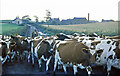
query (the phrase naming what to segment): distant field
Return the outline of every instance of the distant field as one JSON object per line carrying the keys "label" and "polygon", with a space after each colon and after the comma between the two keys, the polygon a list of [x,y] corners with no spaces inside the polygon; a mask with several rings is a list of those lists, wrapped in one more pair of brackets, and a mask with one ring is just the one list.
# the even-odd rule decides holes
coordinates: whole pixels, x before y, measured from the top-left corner
{"label": "distant field", "polygon": [[13,20],[0,20],[0,22],[5,23],[11,22]]}
{"label": "distant field", "polygon": [[117,35],[118,33],[118,22],[106,22],[102,23],[92,23],[86,24],[72,25],[49,25],[49,28],[48,25],[41,25],[43,26],[51,29],[64,30],[70,31],[73,32],[84,33],[88,34],[89,33],[94,33],[95,32],[100,35],[100,34],[111,35]]}
{"label": "distant field", "polygon": [[17,33],[21,33],[19,32],[23,30],[22,29],[26,26],[19,26],[15,24],[5,23],[0,23],[0,34],[6,34],[7,35]]}

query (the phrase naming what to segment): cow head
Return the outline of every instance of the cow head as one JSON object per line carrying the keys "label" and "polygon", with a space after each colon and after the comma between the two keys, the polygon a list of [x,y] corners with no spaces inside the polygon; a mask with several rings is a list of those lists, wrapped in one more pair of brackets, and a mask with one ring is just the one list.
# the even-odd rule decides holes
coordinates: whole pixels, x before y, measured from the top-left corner
{"label": "cow head", "polygon": [[33,42],[32,38],[28,37],[29,38],[25,38],[21,43],[23,47],[24,50],[30,51],[31,46],[31,42]]}
{"label": "cow head", "polygon": [[53,47],[55,43],[55,41],[54,37],[48,37],[44,39],[44,41],[48,42],[50,47],[50,50],[48,50],[52,52],[53,51]]}
{"label": "cow head", "polygon": [[22,41],[26,38],[25,37],[19,36],[12,36],[11,34],[11,42],[15,42],[17,46],[21,46],[22,45]]}
{"label": "cow head", "polygon": [[102,42],[100,41],[92,41],[90,46],[89,47],[90,56],[91,56],[90,60],[91,66],[95,66],[92,64],[96,64],[96,62],[100,62],[100,58],[102,54],[104,49],[98,48],[96,47]]}
{"label": "cow head", "polygon": [[[91,66],[95,66],[97,62],[98,64],[100,62],[100,58],[103,52],[103,49],[99,49],[101,50],[95,50],[94,54],[90,53],[90,64]],[[90,49],[89,51],[91,51]]]}

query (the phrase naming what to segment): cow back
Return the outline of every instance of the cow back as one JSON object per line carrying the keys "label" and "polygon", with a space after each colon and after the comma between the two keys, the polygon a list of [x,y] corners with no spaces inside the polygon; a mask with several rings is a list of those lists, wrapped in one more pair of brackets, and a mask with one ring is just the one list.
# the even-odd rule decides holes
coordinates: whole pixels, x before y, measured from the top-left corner
{"label": "cow back", "polygon": [[[83,52],[83,50],[87,49],[89,48],[83,44],[79,42],[70,42],[72,43],[68,43],[64,45],[64,44],[59,46],[61,47],[58,49],[60,56],[60,57],[62,61],[62,62],[67,63],[68,62],[72,62],[72,64],[78,64],[82,63],[86,65],[86,63],[87,65],[89,61],[89,57],[88,53]],[[86,49],[84,49],[84,48],[85,48]]]}

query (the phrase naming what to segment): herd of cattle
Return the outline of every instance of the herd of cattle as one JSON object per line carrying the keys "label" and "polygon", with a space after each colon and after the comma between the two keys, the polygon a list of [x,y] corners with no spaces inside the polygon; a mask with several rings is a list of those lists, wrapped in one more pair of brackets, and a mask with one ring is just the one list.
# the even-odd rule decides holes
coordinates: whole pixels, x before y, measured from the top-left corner
{"label": "herd of cattle", "polygon": [[111,67],[116,67],[114,68],[120,69],[120,35],[111,37],[104,36],[106,35],[99,36],[95,33],[88,35],[83,34],[79,35],[80,34],[75,33],[72,35],[68,35],[61,33],[54,36],[45,37],[41,36],[33,37],[35,38],[21,36],[16,34],[14,37],[12,34],[9,38],[9,36],[6,36],[0,35],[0,61],[2,61],[2,65],[8,60],[12,62],[16,57],[18,61],[23,59],[24,56],[26,56],[28,62],[32,61],[32,65],[34,65],[35,61],[35,57],[37,59],[39,68],[41,68],[41,65],[44,60],[46,63],[46,71],[48,71],[49,65],[52,58],[54,59],[53,66],[54,64],[53,71],[54,73],[59,67],[60,69],[61,65],[66,75],[67,73],[67,67],[73,67],[74,73],[75,74],[79,73],[78,72],[77,68],[84,69],[87,71],[88,75],[92,74],[92,67],[101,66],[103,66],[107,68],[107,72],[109,76],[111,69]]}

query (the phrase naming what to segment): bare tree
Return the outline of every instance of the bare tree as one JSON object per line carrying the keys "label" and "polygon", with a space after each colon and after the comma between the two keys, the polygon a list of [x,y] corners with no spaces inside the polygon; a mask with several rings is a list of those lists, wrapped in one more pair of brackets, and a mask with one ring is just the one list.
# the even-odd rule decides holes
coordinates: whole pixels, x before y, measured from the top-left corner
{"label": "bare tree", "polygon": [[35,17],[35,21],[38,22],[38,18],[39,20],[38,16],[33,16]]}
{"label": "bare tree", "polygon": [[48,22],[48,26],[49,28],[49,23],[51,19],[51,12],[48,10],[46,10],[46,18],[45,16],[46,20],[47,24]]}
{"label": "bare tree", "polygon": [[29,18],[29,15],[26,15],[21,18],[23,19]]}

